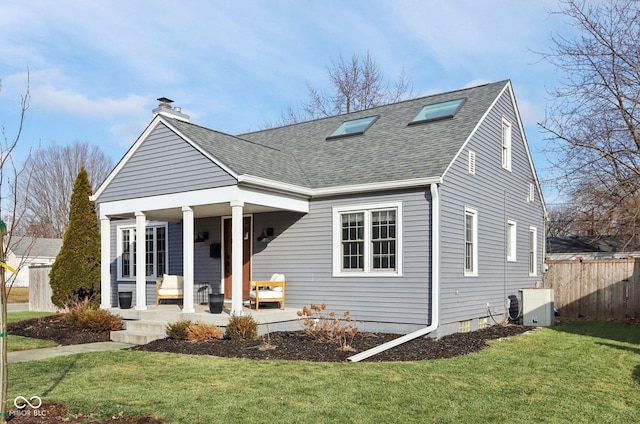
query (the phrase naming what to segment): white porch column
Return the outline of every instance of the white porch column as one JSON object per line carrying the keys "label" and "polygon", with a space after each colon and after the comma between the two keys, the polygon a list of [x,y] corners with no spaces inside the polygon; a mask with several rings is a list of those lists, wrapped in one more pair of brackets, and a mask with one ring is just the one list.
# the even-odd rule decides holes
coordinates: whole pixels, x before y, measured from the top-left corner
{"label": "white porch column", "polygon": [[192,208],[188,206],[182,206],[183,218],[183,276],[184,280],[183,293],[183,313],[195,313],[194,304],[193,292],[194,282],[194,213]]}
{"label": "white porch column", "polygon": [[137,211],[135,212],[136,220],[136,303],[135,310],[147,310],[146,301],[146,218],[143,212]]}
{"label": "white porch column", "polygon": [[234,201],[230,203],[232,210],[232,229],[231,233],[232,243],[232,288],[231,293],[232,305],[231,314],[242,315],[243,301],[242,297],[243,285],[243,210],[244,202],[240,201]]}
{"label": "white porch column", "polygon": [[103,309],[107,309],[112,307],[111,296],[111,276],[110,269],[111,259],[110,254],[111,248],[110,244],[111,240],[111,232],[110,219],[107,217],[101,216],[100,220],[101,226],[101,303],[100,307]]}

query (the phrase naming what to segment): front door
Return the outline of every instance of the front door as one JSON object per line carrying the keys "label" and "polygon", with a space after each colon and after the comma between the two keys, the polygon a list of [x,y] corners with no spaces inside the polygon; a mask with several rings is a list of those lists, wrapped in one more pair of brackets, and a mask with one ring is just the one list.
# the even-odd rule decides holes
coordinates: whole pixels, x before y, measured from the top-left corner
{"label": "front door", "polygon": [[[232,285],[232,262],[231,258],[232,246],[232,218],[225,218],[223,222],[223,234],[224,270],[224,295],[225,299],[231,299]],[[243,265],[242,269],[243,279],[243,289],[242,293],[243,299],[248,299],[250,288],[251,258],[252,221],[250,216],[243,218]]]}

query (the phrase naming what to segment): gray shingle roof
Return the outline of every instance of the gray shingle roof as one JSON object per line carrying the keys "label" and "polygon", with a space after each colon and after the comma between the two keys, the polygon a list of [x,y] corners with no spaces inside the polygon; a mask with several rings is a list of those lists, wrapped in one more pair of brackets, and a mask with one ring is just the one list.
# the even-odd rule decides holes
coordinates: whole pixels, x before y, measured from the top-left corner
{"label": "gray shingle roof", "polygon": [[165,118],[184,135],[238,175],[248,174],[287,183],[305,186],[310,183],[293,155],[282,151],[276,148],[263,145],[182,121],[169,118]]}
{"label": "gray shingle roof", "polygon": [[57,255],[62,245],[63,239],[41,238],[26,237],[18,236],[14,236],[11,240],[10,249],[16,256],[21,257],[25,256],[30,257],[36,257],[55,258]]}
{"label": "gray shingle roof", "polygon": [[[171,120],[172,124],[192,140],[239,175],[250,175],[311,188],[323,188],[357,184],[366,184],[420,178],[441,177],[480,120],[504,88],[508,81],[501,82],[419,98],[352,113],[244,134],[234,137],[181,121]],[[414,125],[407,125],[425,105],[466,97],[464,105],[453,118]],[[327,140],[327,138],[342,122],[379,114],[378,119],[364,134]]]}

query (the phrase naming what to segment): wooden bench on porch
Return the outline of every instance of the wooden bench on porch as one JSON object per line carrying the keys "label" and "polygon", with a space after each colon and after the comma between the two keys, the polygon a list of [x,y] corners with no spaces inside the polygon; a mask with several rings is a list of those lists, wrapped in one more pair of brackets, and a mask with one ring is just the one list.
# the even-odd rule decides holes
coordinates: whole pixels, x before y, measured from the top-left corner
{"label": "wooden bench on porch", "polygon": [[281,274],[273,274],[270,281],[250,281],[250,290],[249,305],[251,309],[252,302],[256,304],[255,309],[259,311],[259,303],[274,302],[279,303],[280,310],[285,308],[285,277]]}
{"label": "wooden bench on porch", "polygon": [[163,280],[156,280],[156,304],[157,306],[162,299],[183,299],[183,291],[184,283],[183,276],[173,275],[163,274]]}

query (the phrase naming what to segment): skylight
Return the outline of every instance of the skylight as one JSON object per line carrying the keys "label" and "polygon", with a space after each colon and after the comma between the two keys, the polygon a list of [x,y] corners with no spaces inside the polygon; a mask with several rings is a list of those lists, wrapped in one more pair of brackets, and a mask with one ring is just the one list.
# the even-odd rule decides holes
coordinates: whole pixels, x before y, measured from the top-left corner
{"label": "skylight", "polygon": [[466,99],[463,98],[424,106],[422,109],[410,123],[410,124],[414,124],[449,118],[453,117],[458,111]]}
{"label": "skylight", "polygon": [[359,134],[363,134],[373,123],[379,116],[372,116],[370,117],[362,118],[344,122],[330,135],[327,139],[342,137]]}

